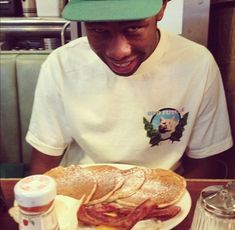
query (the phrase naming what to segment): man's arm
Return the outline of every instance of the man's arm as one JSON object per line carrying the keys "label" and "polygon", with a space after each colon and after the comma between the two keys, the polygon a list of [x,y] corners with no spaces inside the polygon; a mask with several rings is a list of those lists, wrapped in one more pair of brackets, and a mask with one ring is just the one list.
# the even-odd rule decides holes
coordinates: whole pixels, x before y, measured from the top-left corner
{"label": "man's arm", "polygon": [[218,155],[200,159],[194,159],[190,158],[185,155],[184,155],[182,163],[183,163],[184,172],[183,175],[186,178],[225,178],[227,173],[227,169],[225,163],[217,156]]}
{"label": "man's arm", "polygon": [[57,167],[59,164],[61,160],[62,156],[53,156],[47,155],[35,149],[33,149],[32,152],[30,166],[30,174],[40,174],[44,173],[52,168]]}

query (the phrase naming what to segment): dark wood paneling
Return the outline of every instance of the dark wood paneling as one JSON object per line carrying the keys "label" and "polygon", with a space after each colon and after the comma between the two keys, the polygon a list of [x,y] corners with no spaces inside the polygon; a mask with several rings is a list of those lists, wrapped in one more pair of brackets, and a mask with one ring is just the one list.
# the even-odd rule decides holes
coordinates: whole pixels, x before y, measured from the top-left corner
{"label": "dark wood paneling", "polygon": [[[220,68],[224,84],[229,112],[230,120],[233,135],[233,139],[235,143],[235,1],[227,1],[215,0],[210,3],[212,3],[210,11],[209,37],[208,40],[208,47],[214,56]],[[235,147],[226,152],[223,157],[227,165],[229,170],[228,177],[235,178]]]}

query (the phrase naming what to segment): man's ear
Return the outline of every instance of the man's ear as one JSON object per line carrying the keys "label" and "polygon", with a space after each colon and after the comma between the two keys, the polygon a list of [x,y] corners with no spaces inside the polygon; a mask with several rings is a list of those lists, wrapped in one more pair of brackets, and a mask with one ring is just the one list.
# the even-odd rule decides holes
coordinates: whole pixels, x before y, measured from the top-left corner
{"label": "man's ear", "polygon": [[163,2],[162,6],[160,10],[156,16],[156,20],[159,21],[163,18],[164,12],[167,5],[168,0],[163,0]]}

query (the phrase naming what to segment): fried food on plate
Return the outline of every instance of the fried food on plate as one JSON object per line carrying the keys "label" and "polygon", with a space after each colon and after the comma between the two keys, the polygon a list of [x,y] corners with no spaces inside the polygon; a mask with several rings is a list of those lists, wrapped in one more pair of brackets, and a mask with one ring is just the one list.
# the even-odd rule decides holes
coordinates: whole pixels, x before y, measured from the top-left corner
{"label": "fried food on plate", "polygon": [[95,204],[100,203],[105,201],[118,189],[123,185],[124,179],[121,170],[113,166],[109,165],[93,165],[95,166],[91,166],[85,167],[85,169],[90,170],[94,175],[96,179],[97,183],[97,187],[95,193],[94,193],[89,201],[89,204]]}
{"label": "fried food on plate", "polygon": [[123,205],[130,206],[134,206],[134,207],[139,205],[147,199],[151,199],[155,201],[158,207],[165,207],[171,205],[175,203],[180,199],[183,194],[185,190],[186,184],[184,178],[173,172],[168,170],[158,169],[146,170],[146,177],[145,181],[139,190],[132,195],[121,199],[118,199],[117,202]]}
{"label": "fried food on plate", "polygon": [[45,173],[54,178],[57,184],[57,194],[69,196],[78,199],[82,199],[82,203],[77,213],[77,219],[82,226],[94,226],[98,229],[104,229],[127,230],[131,229],[140,222],[153,219],[163,221],[171,218],[177,215],[182,209],[174,204],[182,197],[186,189],[186,183],[184,178],[170,170],[160,169],[153,169],[135,166],[125,169],[121,169],[112,165],[96,164],[97,165],[81,166],[57,167]]}
{"label": "fried food on plate", "polygon": [[58,195],[62,195],[69,196],[78,200],[83,199],[83,203],[87,203],[95,192],[97,187],[97,183],[96,178],[92,171],[82,167],[78,166],[71,165],[71,166],[65,168],[60,166],[53,169],[52,169],[44,174],[50,176],[55,179],[57,186],[57,193]]}

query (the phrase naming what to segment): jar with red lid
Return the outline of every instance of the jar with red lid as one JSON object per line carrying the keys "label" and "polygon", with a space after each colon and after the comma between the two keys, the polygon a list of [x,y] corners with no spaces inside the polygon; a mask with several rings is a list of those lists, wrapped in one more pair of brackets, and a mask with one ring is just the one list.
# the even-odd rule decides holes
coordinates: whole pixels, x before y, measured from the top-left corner
{"label": "jar with red lid", "polygon": [[55,210],[54,205],[54,201],[56,194],[56,184],[53,178],[45,175],[34,175],[32,176],[26,177],[17,182],[14,188],[15,200],[18,206],[20,211],[19,220],[19,230],[55,230],[59,229]]}

